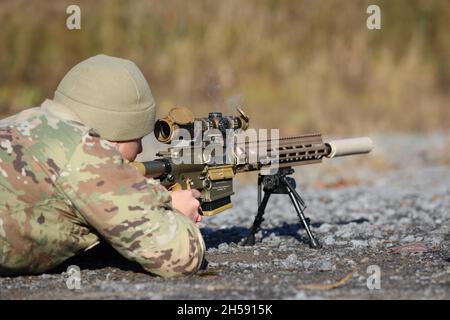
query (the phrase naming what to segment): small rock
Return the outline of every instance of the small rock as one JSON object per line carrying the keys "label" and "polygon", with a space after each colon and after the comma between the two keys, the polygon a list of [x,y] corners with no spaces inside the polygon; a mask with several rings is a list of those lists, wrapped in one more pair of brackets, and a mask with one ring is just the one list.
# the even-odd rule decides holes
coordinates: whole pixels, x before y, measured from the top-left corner
{"label": "small rock", "polygon": [[311,267],[313,263],[312,262],[308,260],[303,260],[305,261],[302,261],[303,268],[306,270],[307,270]]}
{"label": "small rock", "polygon": [[281,266],[286,269],[290,269],[294,267],[295,267],[298,262],[298,259],[296,254],[290,254],[285,260],[281,261]]}
{"label": "small rock", "polygon": [[341,239],[342,238],[347,239],[351,237],[352,235],[353,234],[349,231],[346,231],[340,234]]}
{"label": "small rock", "polygon": [[383,237],[381,232],[378,230],[374,232],[373,235],[374,238],[381,239]]}
{"label": "small rock", "polygon": [[143,284],[138,284],[134,285],[134,288],[139,291],[144,289],[145,287],[145,285]]}
{"label": "small rock", "polygon": [[326,236],[323,240],[324,244],[327,245],[333,245],[335,243],[335,239],[334,236],[330,235],[328,236]]}
{"label": "small rock", "polygon": [[353,247],[366,247],[368,246],[368,242],[365,240],[351,240],[350,242],[352,243]]}
{"label": "small rock", "polygon": [[296,254],[290,254],[285,260],[286,262],[294,264],[298,262],[298,258]]}
{"label": "small rock", "polygon": [[409,242],[413,242],[415,241],[415,237],[413,235],[409,235],[407,236],[400,241],[403,243]]}
{"label": "small rock", "polygon": [[301,291],[299,292],[297,292],[295,296],[295,300],[303,300],[307,298],[307,297],[305,293],[306,292]]}
{"label": "small rock", "polygon": [[227,243],[221,243],[218,247],[219,250],[222,251],[227,251],[228,248],[229,250],[229,247]]}
{"label": "small rock", "polygon": [[317,267],[319,271],[329,271],[333,270],[333,264],[328,260],[321,260],[323,261],[319,261]]}
{"label": "small rock", "polygon": [[332,227],[332,225],[325,223],[323,223],[318,229],[317,227],[317,231],[321,233],[325,233],[330,231]]}
{"label": "small rock", "polygon": [[429,240],[429,242],[433,245],[439,245],[443,240],[443,238],[434,236],[435,237],[431,237]]}
{"label": "small rock", "polygon": [[356,262],[352,260],[348,260],[346,263],[351,266],[355,266],[356,264]]}

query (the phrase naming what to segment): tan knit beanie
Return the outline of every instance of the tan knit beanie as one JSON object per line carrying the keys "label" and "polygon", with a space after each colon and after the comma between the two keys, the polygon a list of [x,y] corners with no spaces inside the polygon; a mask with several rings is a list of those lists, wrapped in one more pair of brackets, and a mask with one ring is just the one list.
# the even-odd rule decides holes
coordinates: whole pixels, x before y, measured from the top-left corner
{"label": "tan knit beanie", "polygon": [[54,96],[54,101],[67,107],[77,115],[84,124],[96,130],[102,138],[113,141],[126,141],[140,138],[152,132],[154,127],[155,117],[155,102],[148,84],[138,67],[132,61],[104,55],[97,55],[81,62],[73,67],[64,77],[58,86]]}

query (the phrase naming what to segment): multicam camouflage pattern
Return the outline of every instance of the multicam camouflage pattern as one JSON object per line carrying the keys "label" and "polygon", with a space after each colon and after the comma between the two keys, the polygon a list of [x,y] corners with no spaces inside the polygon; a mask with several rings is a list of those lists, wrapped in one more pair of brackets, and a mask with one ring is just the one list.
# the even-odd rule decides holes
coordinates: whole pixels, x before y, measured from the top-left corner
{"label": "multicam camouflage pattern", "polygon": [[58,265],[66,259],[96,244],[100,239],[104,239],[126,258],[138,262],[145,270],[160,276],[178,276],[192,274],[198,270],[203,260],[205,248],[200,231],[191,221],[172,208],[170,193],[154,180],[145,178],[121,158],[120,154],[113,145],[79,122],[57,116],[44,107],[28,109],[17,115],[0,121],[0,275],[12,275],[43,272]]}

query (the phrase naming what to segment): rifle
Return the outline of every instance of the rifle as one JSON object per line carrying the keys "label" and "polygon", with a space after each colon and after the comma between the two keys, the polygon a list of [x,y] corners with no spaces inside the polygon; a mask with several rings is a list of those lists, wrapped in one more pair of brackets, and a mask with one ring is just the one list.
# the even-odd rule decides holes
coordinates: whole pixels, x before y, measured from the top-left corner
{"label": "rifle", "polygon": [[160,158],[150,161],[131,163],[146,177],[158,179],[164,186],[171,190],[199,189],[200,193],[201,215],[212,216],[232,207],[233,179],[236,174],[258,170],[258,210],[252,227],[244,245],[251,245],[255,244],[255,234],[261,225],[266,206],[271,194],[286,194],[290,197],[298,216],[308,235],[311,247],[316,248],[321,246],[310,231],[310,221],[304,214],[307,205],[296,191],[296,182],[291,176],[294,172],[293,166],[320,163],[324,157],[328,158],[369,153],[373,147],[372,139],[365,137],[337,140],[323,142],[321,134],[317,133],[283,138],[259,139],[248,135],[250,118],[238,107],[238,116],[224,116],[219,112],[212,112],[205,118],[195,118],[189,110],[183,107],[174,107],[165,118],[156,121],[154,133],[158,141],[171,145],[170,149],[155,154]]}

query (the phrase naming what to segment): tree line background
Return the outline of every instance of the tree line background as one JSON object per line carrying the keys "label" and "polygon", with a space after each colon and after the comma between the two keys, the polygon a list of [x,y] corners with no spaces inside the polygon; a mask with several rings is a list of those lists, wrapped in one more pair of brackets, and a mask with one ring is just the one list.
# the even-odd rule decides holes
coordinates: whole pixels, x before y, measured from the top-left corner
{"label": "tree line background", "polygon": [[[51,97],[59,81],[73,65],[90,56],[101,53],[132,59],[141,68],[148,81],[158,104],[158,115],[162,116],[174,105],[184,105],[200,116],[211,110],[233,113],[234,107],[240,105],[251,116],[253,127],[281,128],[284,135],[313,131],[337,134],[367,133],[384,131],[425,131],[448,128],[450,121],[450,65],[450,2],[445,0],[395,0],[377,1],[355,0],[351,1],[329,0],[238,0],[216,1],[212,0],[124,1],[36,1],[0,1],[0,117],[5,117],[26,108],[38,105],[46,98]],[[366,26],[366,9],[372,3],[381,7],[382,30],[368,30]],[[75,3],[81,7],[81,30],[66,29],[66,7]]]}

